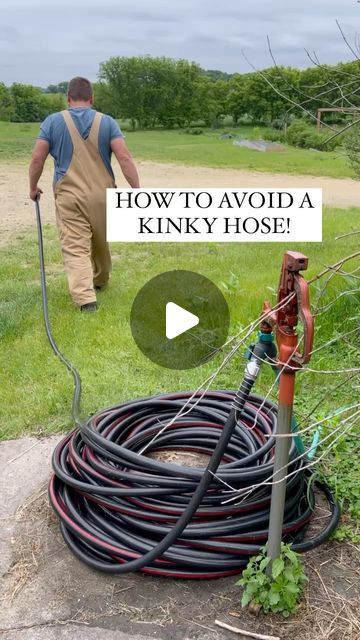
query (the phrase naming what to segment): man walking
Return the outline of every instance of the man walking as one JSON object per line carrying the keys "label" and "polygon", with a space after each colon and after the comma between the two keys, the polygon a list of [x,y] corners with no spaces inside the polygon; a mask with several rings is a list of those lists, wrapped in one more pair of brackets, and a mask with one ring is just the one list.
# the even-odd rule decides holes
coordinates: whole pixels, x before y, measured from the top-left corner
{"label": "man walking", "polygon": [[38,185],[48,153],[55,159],[54,191],[57,222],[64,264],[71,296],[74,302],[83,311],[97,311],[96,290],[105,286],[109,280],[111,269],[111,259],[106,237],[106,188],[116,187],[111,164],[111,154],[115,154],[123,174],[131,188],[139,188],[139,178],[135,165],[127,148],[117,122],[109,116],[97,112],[92,108],[93,94],[91,83],[86,78],[76,77],[71,80],[68,86],[68,109],[48,116],[42,124],[33,152],[29,170],[30,198],[35,201],[43,193]]}

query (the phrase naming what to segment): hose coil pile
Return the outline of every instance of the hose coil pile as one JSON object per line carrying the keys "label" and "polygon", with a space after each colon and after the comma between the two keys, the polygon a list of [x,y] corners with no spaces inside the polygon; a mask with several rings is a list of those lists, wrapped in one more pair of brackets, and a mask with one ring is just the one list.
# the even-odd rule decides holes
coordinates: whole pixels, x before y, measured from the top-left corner
{"label": "hose coil pile", "polygon": [[[76,429],[60,442],[53,454],[54,473],[49,486],[50,501],[60,520],[63,537],[74,554],[93,568],[116,574],[138,569],[150,574],[186,578],[214,578],[238,573],[248,560],[267,540],[270,506],[271,484],[262,484],[272,477],[275,437],[276,405],[255,395],[250,395],[232,433],[230,441],[221,455],[221,462],[194,515],[185,529],[180,523],[203,476],[210,472],[203,468],[177,465],[154,458],[153,454],[169,449],[212,456],[233,408],[235,391],[207,392],[202,398],[195,398],[197,404],[159,435],[159,430],[174,418],[192,394],[187,392],[146,398],[114,406],[96,413],[81,429]],[[287,487],[283,540],[292,543],[294,551],[306,551],[325,541],[336,527],[339,519],[339,508],[326,484],[316,483],[326,496],[331,514],[323,530],[309,539],[304,538],[315,504],[313,474],[303,468],[307,462],[299,456],[292,439],[290,450],[289,476]],[[164,551],[159,545],[172,530],[174,542]],[[152,561],[143,563],[145,553]],[[235,501],[224,503],[235,496]]]}

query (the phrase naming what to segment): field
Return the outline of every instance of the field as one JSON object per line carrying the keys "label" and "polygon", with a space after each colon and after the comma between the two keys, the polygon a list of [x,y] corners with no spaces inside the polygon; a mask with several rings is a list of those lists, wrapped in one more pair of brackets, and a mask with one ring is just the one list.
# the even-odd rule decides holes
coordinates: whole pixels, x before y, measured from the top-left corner
{"label": "field", "polygon": [[[55,334],[61,346],[82,372],[84,379],[84,410],[87,414],[108,403],[165,390],[169,384],[169,372],[153,365],[139,353],[131,337],[129,326],[129,316],[132,302],[139,288],[154,275],[166,270],[186,268],[202,273],[220,286],[229,302],[232,316],[232,332],[259,315],[264,298],[272,297],[271,288],[276,288],[283,249],[282,245],[234,245],[202,244],[194,250],[190,244],[180,248],[176,245],[113,245],[114,271],[111,286],[99,296],[100,308],[99,313],[89,318],[77,313],[68,297],[55,229],[47,225],[45,239],[51,315]],[[0,276],[3,292],[0,326],[3,341],[0,359],[0,367],[4,374],[0,412],[0,421],[4,426],[3,437],[38,432],[49,432],[70,426],[71,379],[49,351],[42,324],[36,236],[33,231],[21,234],[9,247],[2,247],[0,255]],[[309,254],[312,275],[322,269],[323,265],[334,262],[342,255],[355,251],[356,239],[333,243],[334,235],[352,228],[354,211],[327,210],[325,218],[325,240],[323,245],[292,246]],[[190,372],[171,373],[171,386],[176,389],[197,387],[216,364],[212,363]],[[323,318],[318,343],[328,339],[344,321],[334,313]],[[241,356],[217,383],[236,386],[241,376],[243,361]],[[335,363],[333,351],[322,354],[321,363],[328,368]],[[319,386],[317,394],[324,383],[321,377],[317,379]]]}
{"label": "field", "polygon": [[[171,373],[152,364],[137,350],[130,333],[129,316],[132,302],[139,288],[154,275],[175,268],[188,268],[208,276],[221,288],[230,306],[232,335],[260,314],[264,298],[274,299],[284,245],[232,245],[208,244],[198,245],[195,252],[191,245],[135,245],[113,245],[114,270],[110,288],[99,295],[99,312],[91,317],[81,315],[72,305],[68,295],[54,224],[45,224],[45,245],[51,322],[60,347],[79,369],[84,385],[83,414],[87,415],[108,404],[166,390],[191,389],[200,385],[219,362],[219,358],[195,370]],[[1,220],[0,277],[2,292],[0,307],[0,369],[3,373],[0,413],[0,437],[6,439],[26,434],[43,435],[69,429],[72,388],[71,378],[51,352],[46,340],[42,320],[36,237],[32,208],[26,197],[26,163],[39,125],[2,125],[0,129]],[[128,143],[135,156],[146,161],[139,166],[145,173],[152,167],[152,186],[166,178],[167,182],[193,179],[197,186],[200,179],[212,186],[223,185],[229,175],[234,185],[244,174],[198,168],[187,172],[181,167],[152,164],[148,160],[198,164],[207,167],[253,169],[254,182],[263,187],[265,179],[254,172],[266,170],[265,162],[274,174],[282,170],[318,175],[307,159],[313,156],[311,152],[289,151],[284,154],[269,155],[233,148],[230,141],[222,141],[213,133],[198,137],[172,132],[127,133]],[[358,236],[354,235],[335,241],[335,237],[359,229],[360,209],[327,207],[324,216],[324,240],[323,244],[295,245],[291,246],[308,254],[311,264],[309,275],[313,275],[358,248]],[[357,386],[349,384],[334,390],[343,377],[309,372],[298,376],[296,409],[299,416],[305,416],[322,400],[312,417],[319,420],[335,409],[350,405],[358,396]],[[324,467],[339,497],[349,501],[348,513],[355,519],[359,518],[359,504],[355,495],[358,470],[352,456],[359,442],[355,436],[340,441]],[[359,312],[356,296],[347,296],[338,300],[317,322],[316,348],[341,334],[354,328],[354,320]],[[328,370],[354,366],[358,358],[358,344],[340,341],[317,353],[310,366],[315,370]],[[242,350],[217,380],[216,387],[237,387],[245,362]],[[350,175],[344,161],[327,153],[322,174],[337,177]],[[45,222],[52,222],[51,170],[48,166],[43,182],[46,186],[42,206]],[[323,300],[324,304],[336,297],[338,290],[355,284],[336,277],[335,283]],[[345,191],[357,192],[357,184],[349,180],[331,181],[335,197],[343,182]],[[267,392],[272,373],[264,370],[258,391]],[[293,154],[293,164],[282,164],[285,154]],[[312,290],[313,301],[319,294],[321,286],[313,285]],[[335,417],[324,430],[334,428],[339,419]],[[326,154],[314,154],[315,159]]]}
{"label": "field", "polygon": [[[295,175],[299,174],[317,176],[342,177],[352,177],[352,171],[339,151],[331,152],[320,152],[289,147],[283,152],[264,153],[234,146],[231,139],[220,140],[223,131],[212,131],[208,130],[202,135],[196,136],[177,131],[169,132],[158,131],[126,133],[126,139],[130,148],[136,157],[155,160],[162,162],[175,162],[193,166],[197,165],[224,168],[236,168],[259,171]],[[246,127],[232,130],[236,134],[246,138],[252,135],[252,129]]]}
{"label": "field", "polygon": [[[353,173],[340,151],[328,152],[320,152],[287,147],[285,152],[263,153],[234,146],[231,139],[221,140],[220,136],[224,131],[205,130],[204,134],[196,136],[178,130],[170,131],[158,130],[154,131],[124,131],[127,144],[136,159],[153,160],[161,162],[174,162],[186,165],[240,169],[295,175],[327,176],[338,178],[352,177]],[[21,124],[0,122],[0,161],[27,162],[39,127],[37,123]],[[243,127],[231,130],[238,135],[248,137],[252,135],[252,128]]]}

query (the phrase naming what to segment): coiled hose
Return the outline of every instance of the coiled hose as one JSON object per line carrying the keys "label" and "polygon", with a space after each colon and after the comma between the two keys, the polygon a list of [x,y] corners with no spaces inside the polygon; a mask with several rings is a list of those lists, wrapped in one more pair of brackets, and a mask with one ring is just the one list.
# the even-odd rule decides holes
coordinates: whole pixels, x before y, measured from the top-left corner
{"label": "coiled hose", "polygon": [[[49,485],[49,499],[60,520],[61,531],[66,543],[77,557],[92,567],[110,573],[123,573],[138,570],[155,575],[189,578],[213,578],[236,574],[267,540],[270,505],[271,484],[265,484],[272,476],[276,420],[276,405],[250,393],[255,380],[246,375],[238,391],[207,392],[202,398],[194,396],[192,411],[184,414],[159,435],[159,427],[170,422],[193,394],[188,392],[146,398],[114,406],[97,413],[64,438],[55,449],[52,460],[54,472]],[[293,550],[304,551],[315,547],[328,538],[339,522],[340,510],[327,485],[316,482],[328,500],[331,515],[322,532],[305,541],[304,536],[315,505],[313,474],[303,469],[304,463],[292,441],[288,468],[294,473],[288,478],[283,533],[283,540],[293,543]],[[58,348],[52,336],[48,313],[40,208],[37,200],[36,206],[44,322],[48,338],[55,353],[74,376],[73,418],[78,426],[81,389],[79,374]],[[204,454],[210,458],[206,469],[169,464],[150,456],[167,449]]]}
{"label": "coiled hose", "polygon": [[[191,394],[185,393],[147,398],[112,407],[93,416],[82,430],[76,430],[60,443],[54,453],[53,464],[55,474],[50,482],[50,500],[61,521],[61,530],[66,542],[76,556],[94,568],[113,573],[125,573],[134,561],[142,571],[150,574],[186,578],[214,578],[238,573],[248,560],[267,541],[271,485],[261,485],[234,503],[224,504],[228,499],[236,496],[235,490],[240,490],[242,495],[271,476],[273,467],[274,429],[276,422],[276,408],[274,404],[252,394],[238,419],[220,465],[192,520],[179,535],[174,535],[202,480],[208,475],[205,469],[182,466],[153,459],[150,455],[170,448],[186,452],[195,452],[212,456],[232,409],[235,391],[207,392],[190,414],[182,417],[150,444],[159,427],[173,418]],[[328,538],[338,523],[339,508],[326,485],[317,483],[327,498],[331,512],[331,518],[321,533],[305,542],[303,538],[314,508],[315,500],[311,474],[303,471],[303,459],[298,460],[297,448],[292,444],[290,454],[290,469],[297,472],[288,479],[283,539],[293,543],[293,550],[303,551],[313,548]],[[144,565],[144,557],[170,534],[176,540],[163,554],[158,554]],[[139,452],[148,444],[146,455]]]}

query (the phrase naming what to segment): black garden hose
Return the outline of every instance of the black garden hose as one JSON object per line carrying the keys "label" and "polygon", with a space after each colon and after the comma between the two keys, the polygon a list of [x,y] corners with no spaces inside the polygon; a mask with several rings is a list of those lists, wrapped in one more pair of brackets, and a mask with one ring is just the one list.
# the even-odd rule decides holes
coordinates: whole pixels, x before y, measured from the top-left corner
{"label": "black garden hose", "polygon": [[38,245],[40,273],[42,298],[42,311],[46,334],[51,347],[55,354],[72,374],[74,383],[74,388],[72,408],[72,416],[76,425],[80,426],[81,424],[79,413],[80,413],[81,385],[81,379],[77,370],[74,366],[62,353],[59,349],[56,342],[53,337],[49,318],[46,281],[45,263],[44,256],[43,241],[42,226],[39,199],[35,199],[35,207],[37,227]]}
{"label": "black garden hose", "polygon": [[[111,573],[123,573],[140,570],[151,574],[187,578],[212,578],[238,573],[248,560],[267,540],[271,485],[266,483],[272,476],[276,418],[276,405],[250,393],[255,379],[246,374],[239,390],[210,392],[192,399],[193,408],[160,434],[159,429],[172,420],[193,394],[189,392],[146,398],[121,404],[101,411],[79,426],[60,442],[53,454],[54,473],[49,486],[50,501],[59,518],[63,537],[74,554],[90,566]],[[303,551],[313,548],[328,538],[339,521],[339,507],[326,485],[317,483],[328,500],[331,516],[323,531],[306,541],[304,537],[315,503],[312,474],[303,468],[305,463],[291,443],[289,470],[294,473],[288,478],[283,539],[293,543],[293,550]],[[39,202],[36,202],[44,318],[47,335],[54,351],[72,372],[75,382],[73,413],[75,423],[79,425],[80,378],[76,370],[60,352],[51,334],[48,312]],[[167,463],[152,456],[167,449],[200,453],[210,457],[206,469]]]}
{"label": "black garden hose", "polygon": [[[75,555],[93,567],[107,572],[120,573],[140,569],[150,574],[189,578],[212,578],[238,573],[248,560],[267,541],[271,485],[260,485],[272,475],[276,406],[255,395],[250,396],[235,427],[231,427],[231,438],[223,453],[218,446],[226,431],[232,414],[235,391],[207,392],[190,413],[180,418],[154,441],[160,425],[170,421],[189,398],[190,392],[147,398],[112,407],[93,416],[81,430],[75,430],[57,446],[53,459],[54,474],[50,486],[50,500],[60,519],[63,536]],[[338,523],[339,509],[327,486],[318,484],[328,500],[331,517],[324,530],[309,540],[302,539],[312,515],[315,499],[311,473],[303,471],[304,459],[298,460],[296,446],[291,444],[289,471],[296,471],[288,480],[283,539],[293,543],[293,550],[304,551],[315,547],[328,538]],[[209,465],[213,470],[182,466],[153,459],[153,455],[168,449],[211,456]],[[235,491],[242,491],[235,503],[223,503],[238,495]],[[213,460],[221,457],[221,464],[216,472]],[[147,445],[146,455],[139,453]],[[245,498],[243,494],[255,487]]]}

